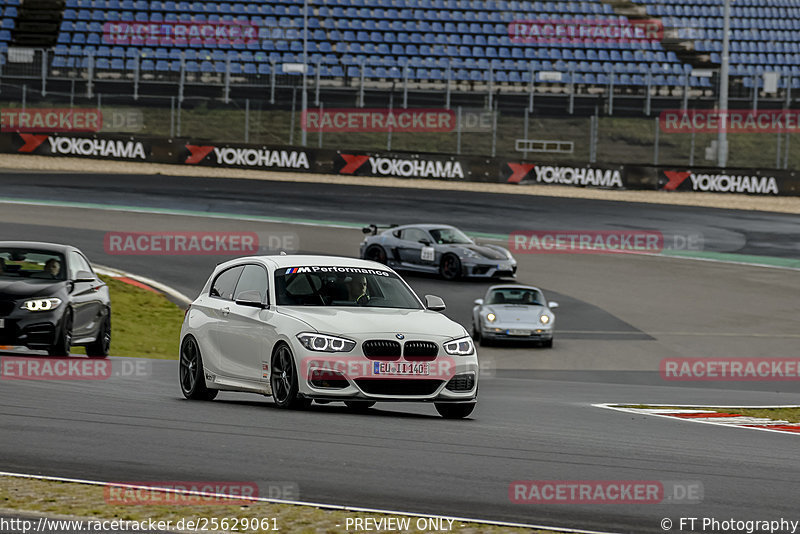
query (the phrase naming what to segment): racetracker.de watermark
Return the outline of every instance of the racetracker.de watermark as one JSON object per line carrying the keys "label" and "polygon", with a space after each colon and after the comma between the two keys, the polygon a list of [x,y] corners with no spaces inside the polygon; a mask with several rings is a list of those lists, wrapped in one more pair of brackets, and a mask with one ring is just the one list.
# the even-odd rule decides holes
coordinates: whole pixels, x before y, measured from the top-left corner
{"label": "racetracker.de watermark", "polygon": [[39,132],[98,132],[103,126],[103,115],[100,109],[84,108],[29,108],[25,109],[11,108],[2,108],[0,112],[0,131]]}
{"label": "racetracker.de watermark", "polygon": [[676,481],[641,480],[521,480],[510,483],[508,491],[509,499],[516,504],[640,504],[696,504],[703,500],[703,485],[699,480]]}
{"label": "racetracker.de watermark", "polygon": [[303,358],[301,365],[301,374],[313,383],[333,382],[347,378],[353,380],[361,378],[378,379],[417,379],[448,380],[455,376],[456,370],[456,362],[454,358],[440,355],[435,358],[415,358],[407,356],[405,360],[369,360],[361,356],[314,356]]}
{"label": "racetracker.de watermark", "polygon": [[508,28],[509,37],[512,43],[519,44],[536,44],[613,43],[656,43],[662,41],[664,33],[662,23],[658,20],[647,20],[577,19],[556,19],[552,20],[538,19],[518,20],[510,22]]}
{"label": "racetracker.de watermark", "polygon": [[107,254],[114,255],[217,255],[271,253],[297,251],[299,247],[299,236],[290,232],[278,233],[234,232],[107,232],[104,237],[104,249]]}
{"label": "racetracker.de watermark", "polygon": [[193,41],[200,41],[207,45],[255,44],[259,43],[259,28],[254,22],[237,20],[235,21],[201,22],[125,21],[113,21],[104,23],[102,39],[104,43],[115,45],[143,44],[161,46],[184,46]]}
{"label": "racetracker.de watermark", "polygon": [[334,109],[309,110],[301,113],[301,127],[307,132],[452,132],[456,128],[457,122],[456,116],[453,110],[443,109],[433,109],[333,108]]}
{"label": "racetracker.de watermark", "polygon": [[669,250],[686,250],[695,251],[703,249],[703,236],[698,233],[666,233],[648,230],[560,230],[521,230],[512,232],[508,239],[508,247],[512,252],[536,254],[613,254],[624,253],[633,254],[637,253],[656,254]]}
{"label": "racetracker.de watermark", "polygon": [[152,363],[147,360],[121,359],[93,359],[74,357],[28,357],[2,356],[0,360],[0,380],[104,380],[114,377],[152,377]]}
{"label": "racetracker.de watermark", "polygon": [[666,133],[717,133],[721,131],[732,133],[800,133],[800,110],[739,110],[668,110],[662,111],[659,117],[660,129]]}
{"label": "racetracker.de watermark", "polygon": [[151,482],[119,482],[104,488],[104,499],[107,504],[114,505],[184,505],[188,506],[205,505],[240,505],[252,503],[254,499],[263,498],[289,500],[297,500],[300,495],[298,483],[292,482],[218,481],[169,481]]}
{"label": "racetracker.de watermark", "polygon": [[800,380],[800,358],[666,358],[661,360],[659,367],[662,379],[670,381],[793,381]]}

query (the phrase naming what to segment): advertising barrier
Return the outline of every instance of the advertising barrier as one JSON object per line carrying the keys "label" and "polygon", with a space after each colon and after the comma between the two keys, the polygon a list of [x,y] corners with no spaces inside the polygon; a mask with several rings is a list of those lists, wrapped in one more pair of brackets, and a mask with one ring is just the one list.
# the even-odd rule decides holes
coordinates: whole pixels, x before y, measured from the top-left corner
{"label": "advertising barrier", "polygon": [[455,181],[501,183],[523,185],[553,185],[621,190],[655,190],[667,192],[701,192],[771,196],[800,196],[800,173],[793,171],[770,169],[750,169],[667,166],[547,163],[531,160],[423,153],[383,152],[210,142],[197,139],[110,135],[89,132],[53,133],[9,132],[0,132],[0,153],[23,154],[64,157],[69,156],[97,159],[183,165],[297,172],[385,178],[431,179]]}

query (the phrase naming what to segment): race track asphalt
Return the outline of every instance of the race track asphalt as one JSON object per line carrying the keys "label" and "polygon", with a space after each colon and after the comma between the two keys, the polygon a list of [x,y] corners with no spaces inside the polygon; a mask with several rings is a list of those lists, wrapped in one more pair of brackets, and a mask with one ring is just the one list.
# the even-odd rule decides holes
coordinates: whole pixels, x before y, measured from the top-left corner
{"label": "race track asphalt", "polygon": [[[480,348],[485,372],[478,407],[468,421],[444,421],[428,405],[380,404],[367,415],[350,414],[339,404],[316,406],[305,412],[283,412],[259,396],[223,393],[212,403],[185,402],[178,389],[176,362],[148,361],[146,376],[120,376],[92,382],[0,381],[1,470],[116,481],[215,480],[295,483],[302,500],[623,532],[661,532],[661,518],[796,519],[799,470],[796,464],[797,436],[696,424],[604,410],[590,405],[603,402],[695,404],[798,404],[797,382],[673,382],[660,379],[658,363],[669,357],[796,357],[800,339],[796,317],[800,291],[797,271],[654,256],[518,254],[521,282],[537,284],[559,305],[557,342],[552,350],[525,346]],[[154,278],[194,297],[214,265],[228,256],[126,256],[106,253],[103,236],[110,231],[253,231],[262,236],[292,237],[302,252],[356,255],[362,235],[357,227],[337,227],[203,217],[208,212],[349,223],[438,221],[457,225],[468,231],[501,234],[520,229],[640,229],[703,234],[705,250],[798,259],[800,217],[786,215],[565,199],[271,182],[167,177],[0,173],[0,197],[48,202],[72,202],[192,211],[189,215],[0,203],[0,238],[63,241],[79,246],[94,262]],[[508,488],[514,480],[660,480],[703,484],[704,496],[700,504],[515,504],[509,501]],[[472,300],[481,297],[489,282],[444,282],[434,277],[410,275],[405,278],[420,294],[433,293],[446,299],[448,315],[468,327]]]}

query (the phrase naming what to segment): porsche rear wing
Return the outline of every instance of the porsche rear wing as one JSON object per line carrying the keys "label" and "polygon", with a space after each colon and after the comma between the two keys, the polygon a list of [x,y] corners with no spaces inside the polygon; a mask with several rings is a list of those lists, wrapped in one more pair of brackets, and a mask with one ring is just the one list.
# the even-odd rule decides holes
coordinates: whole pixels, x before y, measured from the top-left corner
{"label": "porsche rear wing", "polygon": [[364,234],[377,235],[378,231],[380,230],[394,228],[400,225],[395,224],[384,225],[379,225],[371,224],[361,229]]}

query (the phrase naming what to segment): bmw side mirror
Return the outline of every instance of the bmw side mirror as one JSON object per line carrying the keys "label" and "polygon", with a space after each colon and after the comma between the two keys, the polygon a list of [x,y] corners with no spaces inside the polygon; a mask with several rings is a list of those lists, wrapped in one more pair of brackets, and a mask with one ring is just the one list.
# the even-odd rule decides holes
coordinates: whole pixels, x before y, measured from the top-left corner
{"label": "bmw side mirror", "polygon": [[446,306],[442,298],[432,295],[425,295],[426,308],[432,311],[436,311],[440,312],[445,310]]}
{"label": "bmw side mirror", "polygon": [[550,301],[549,303],[548,301],[548,306],[550,309],[554,309],[559,307],[559,305],[558,303],[554,301]]}
{"label": "bmw side mirror", "polygon": [[474,304],[478,306],[482,306],[484,304],[484,300],[482,299],[475,299],[474,302]]}
{"label": "bmw side mirror", "polygon": [[74,282],[93,282],[97,280],[92,273],[88,271],[78,271],[75,278]]}
{"label": "bmw side mirror", "polygon": [[239,294],[239,296],[235,299],[235,303],[238,305],[258,308],[261,309],[265,309],[269,306],[262,301],[261,292],[254,290],[249,291],[245,291]]}

